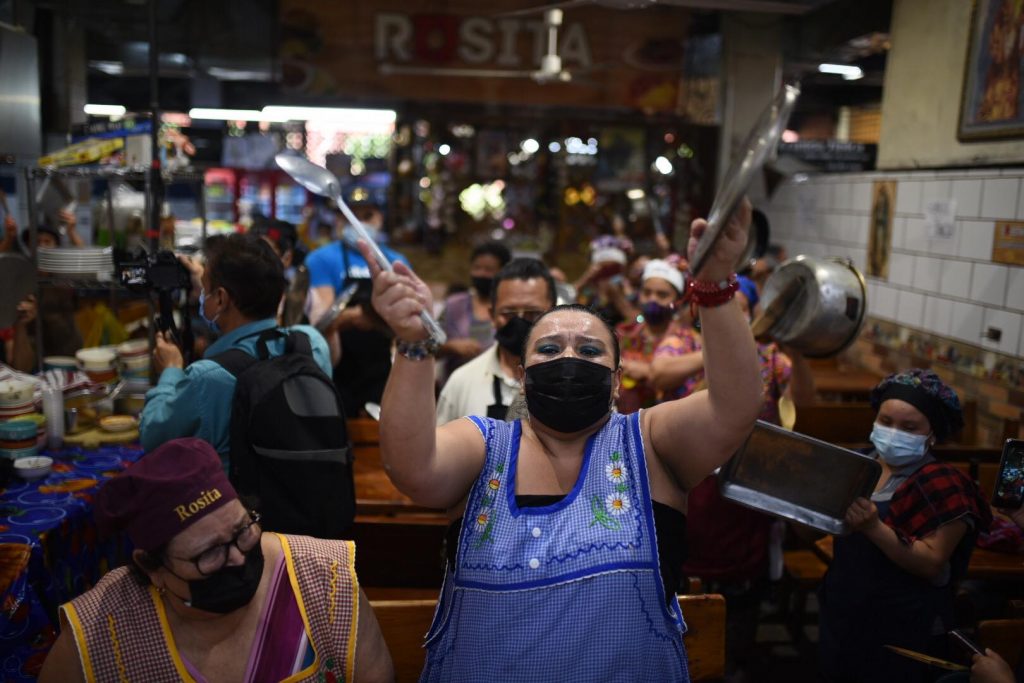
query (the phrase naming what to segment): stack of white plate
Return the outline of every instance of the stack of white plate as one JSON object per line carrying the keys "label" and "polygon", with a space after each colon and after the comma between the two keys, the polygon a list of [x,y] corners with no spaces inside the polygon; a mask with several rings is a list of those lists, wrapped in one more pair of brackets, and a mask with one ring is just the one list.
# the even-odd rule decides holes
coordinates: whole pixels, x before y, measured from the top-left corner
{"label": "stack of white plate", "polygon": [[107,278],[113,274],[113,257],[111,248],[87,248],[39,248],[38,253],[38,269],[45,272],[69,276],[81,276]]}

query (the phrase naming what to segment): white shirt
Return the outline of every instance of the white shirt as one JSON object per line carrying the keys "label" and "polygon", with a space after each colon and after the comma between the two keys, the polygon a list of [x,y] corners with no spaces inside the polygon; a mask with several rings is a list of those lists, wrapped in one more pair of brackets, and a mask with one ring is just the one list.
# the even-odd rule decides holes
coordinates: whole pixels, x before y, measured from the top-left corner
{"label": "white shirt", "polygon": [[498,376],[502,404],[508,406],[519,392],[520,386],[515,379],[506,375],[501,368],[498,355],[499,351],[496,344],[453,372],[441,392],[437,402],[437,425],[441,426],[452,420],[469,415],[486,416],[488,406],[494,404],[493,378]]}

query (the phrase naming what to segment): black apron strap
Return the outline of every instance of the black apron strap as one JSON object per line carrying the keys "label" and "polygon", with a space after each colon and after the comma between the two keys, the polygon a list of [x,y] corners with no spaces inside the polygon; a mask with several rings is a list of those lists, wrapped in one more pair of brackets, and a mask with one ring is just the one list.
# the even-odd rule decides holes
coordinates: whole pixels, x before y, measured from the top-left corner
{"label": "black apron strap", "polygon": [[507,415],[509,406],[504,405],[502,401],[501,386],[501,379],[494,374],[492,386],[494,404],[487,407],[487,417],[500,420],[505,420]]}

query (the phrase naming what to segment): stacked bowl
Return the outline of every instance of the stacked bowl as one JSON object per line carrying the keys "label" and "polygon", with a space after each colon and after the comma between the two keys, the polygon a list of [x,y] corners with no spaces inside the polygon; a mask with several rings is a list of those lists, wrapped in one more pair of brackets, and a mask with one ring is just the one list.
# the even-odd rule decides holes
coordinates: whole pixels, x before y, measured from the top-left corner
{"label": "stacked bowl", "polygon": [[9,420],[35,411],[35,385],[30,382],[14,379],[0,382],[0,420]]}
{"label": "stacked bowl", "polygon": [[129,383],[148,384],[150,375],[150,368],[151,358],[148,340],[142,339],[126,341],[116,347],[117,356],[121,377]]}
{"label": "stacked bowl", "polygon": [[[32,446],[45,443],[45,417],[36,411],[35,391],[36,387],[34,383],[17,379],[0,381],[0,450],[9,451],[28,447],[28,439],[34,440]],[[4,452],[3,457],[11,457],[9,453]],[[13,427],[9,427],[14,421],[18,423]],[[29,434],[29,426],[25,425],[31,425],[31,434]]]}
{"label": "stacked bowl", "polygon": [[20,458],[37,456],[38,443],[37,424],[30,420],[7,420],[0,423],[0,458],[11,460],[16,460]]}
{"label": "stacked bowl", "polygon": [[118,381],[118,372],[115,362],[117,355],[115,351],[107,347],[90,347],[79,350],[75,356],[81,368],[89,378],[91,382],[103,384],[112,384]]}

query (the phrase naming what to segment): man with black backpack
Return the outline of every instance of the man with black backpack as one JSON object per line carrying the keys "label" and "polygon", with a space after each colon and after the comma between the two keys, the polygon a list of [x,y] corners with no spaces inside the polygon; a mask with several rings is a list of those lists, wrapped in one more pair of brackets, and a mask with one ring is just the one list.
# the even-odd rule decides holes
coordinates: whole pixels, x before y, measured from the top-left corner
{"label": "man with black backpack", "polygon": [[185,367],[179,348],[164,335],[158,335],[153,360],[161,373],[158,384],[147,395],[140,426],[141,443],[147,451],[171,439],[192,436],[206,440],[218,451],[238,492],[256,498],[267,529],[337,539],[350,524],[355,511],[351,459],[342,404],[331,379],[330,353],[323,337],[312,326],[279,327],[275,316],[286,285],[281,262],[267,242],[254,236],[234,234],[222,240],[210,251],[202,274],[199,314],[221,337],[207,349],[204,359]]}

